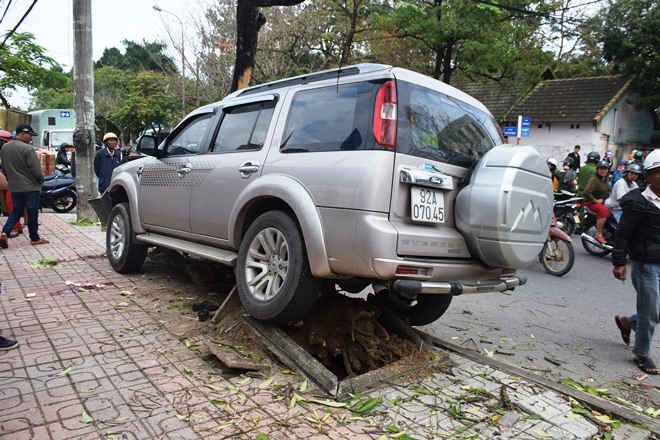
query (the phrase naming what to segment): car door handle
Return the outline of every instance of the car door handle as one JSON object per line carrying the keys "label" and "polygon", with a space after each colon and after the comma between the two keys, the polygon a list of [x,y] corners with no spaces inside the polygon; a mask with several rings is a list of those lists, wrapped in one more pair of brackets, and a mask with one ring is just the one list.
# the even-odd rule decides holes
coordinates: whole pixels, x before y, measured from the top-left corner
{"label": "car door handle", "polygon": [[259,171],[259,163],[255,161],[247,161],[249,162],[244,162],[239,168],[239,172],[241,176],[241,177],[246,179],[250,177],[250,175]]}
{"label": "car door handle", "polygon": [[188,163],[183,165],[177,169],[177,174],[179,177],[183,177],[191,172],[192,166],[191,168],[191,164]]}

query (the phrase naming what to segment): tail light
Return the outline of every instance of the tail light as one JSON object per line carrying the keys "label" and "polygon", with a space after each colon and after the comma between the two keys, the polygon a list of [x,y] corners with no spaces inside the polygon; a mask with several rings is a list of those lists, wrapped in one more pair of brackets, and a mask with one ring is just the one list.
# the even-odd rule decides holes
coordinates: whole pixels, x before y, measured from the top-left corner
{"label": "tail light", "polygon": [[373,134],[377,143],[384,147],[395,148],[397,113],[397,104],[396,89],[394,81],[389,81],[381,86],[376,95],[376,102],[374,111]]}

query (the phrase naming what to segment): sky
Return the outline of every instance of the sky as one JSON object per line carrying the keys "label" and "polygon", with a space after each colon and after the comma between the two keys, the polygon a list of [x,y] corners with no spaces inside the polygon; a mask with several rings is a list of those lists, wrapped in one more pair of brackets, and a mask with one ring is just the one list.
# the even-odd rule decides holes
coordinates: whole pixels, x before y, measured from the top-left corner
{"label": "sky", "polygon": [[[122,40],[126,39],[139,42],[143,40],[165,42],[168,46],[167,53],[180,65],[180,54],[172,46],[168,30],[178,43],[181,37],[181,23],[171,14],[153,11],[153,5],[157,4],[161,9],[172,13],[179,17],[185,29],[186,39],[194,34],[194,26],[189,25],[201,16],[198,2],[194,0],[91,0],[92,10],[93,60],[97,61],[102,55],[105,48],[115,47],[124,52]],[[32,32],[35,36],[35,42],[46,49],[46,54],[61,64],[66,72],[73,67],[73,22],[72,11],[73,0],[38,0],[16,32]],[[34,0],[0,0],[0,18],[10,2],[10,8],[0,23],[0,32],[3,36],[19,22]],[[13,106],[27,107],[28,95],[24,90],[12,95],[10,102]]]}

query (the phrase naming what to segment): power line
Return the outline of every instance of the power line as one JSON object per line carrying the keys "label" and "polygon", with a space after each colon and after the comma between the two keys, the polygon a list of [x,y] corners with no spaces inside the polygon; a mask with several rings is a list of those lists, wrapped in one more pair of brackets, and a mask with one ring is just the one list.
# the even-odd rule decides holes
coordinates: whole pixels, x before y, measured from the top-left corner
{"label": "power line", "polygon": [[3,21],[5,17],[11,6],[12,2],[12,0],[8,0],[8,2],[4,12],[2,16],[2,18],[0,18],[0,24]]}
{"label": "power line", "polygon": [[6,42],[15,32],[29,14],[33,8],[36,4],[38,0],[33,0],[33,2],[24,14],[17,24],[7,35],[3,41],[0,45],[0,48],[4,46]]}

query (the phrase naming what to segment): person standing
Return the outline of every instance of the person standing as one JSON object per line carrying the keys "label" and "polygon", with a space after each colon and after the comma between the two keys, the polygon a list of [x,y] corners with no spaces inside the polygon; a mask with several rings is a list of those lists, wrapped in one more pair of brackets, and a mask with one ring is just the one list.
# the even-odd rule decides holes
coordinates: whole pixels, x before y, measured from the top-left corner
{"label": "person standing", "polygon": [[646,374],[657,375],[659,370],[650,356],[655,327],[660,323],[660,150],[649,153],[644,162],[645,174],[648,185],[645,190],[638,189],[629,192],[620,201],[623,212],[618,228],[612,254],[613,274],[615,278],[624,281],[627,277],[626,256],[630,255],[631,265],[631,279],[636,292],[636,313],[630,316],[616,315],[615,322],[625,343],[629,345],[631,332],[635,330],[635,339],[633,350],[635,365]]}
{"label": "person standing", "polygon": [[592,151],[588,153],[586,162],[580,169],[578,177],[578,196],[582,197],[585,188],[590,179],[596,172],[596,165],[600,160],[600,155],[597,151]]}
{"label": "person standing", "polygon": [[109,186],[113,170],[121,164],[121,154],[120,150],[115,148],[118,144],[118,138],[114,133],[109,132],[104,135],[103,140],[104,147],[97,151],[94,160],[94,171],[98,179],[98,192],[102,195]]}
{"label": "person standing", "polygon": [[568,154],[568,157],[570,157],[573,159],[573,163],[570,166],[571,169],[577,173],[577,172],[580,168],[580,164],[581,160],[580,155],[580,149],[581,149],[580,145],[576,145],[575,144],[574,151]]}
{"label": "person standing", "polygon": [[[2,172],[0,162],[0,195],[9,215],[13,210],[13,205],[6,177]],[[0,151],[4,144],[12,140],[12,134],[5,130],[0,130]],[[9,235],[9,238],[14,238],[23,232],[23,225],[20,220],[18,221]]]}
{"label": "person standing", "polygon": [[630,191],[639,188],[635,181],[642,172],[642,167],[635,163],[633,163],[626,168],[626,172],[623,178],[619,179],[613,187],[609,198],[605,202],[606,205],[610,210],[615,219],[619,222],[622,214],[622,210],[620,206],[620,199]]}
{"label": "person standing", "polygon": [[610,194],[610,189],[608,181],[609,167],[607,160],[601,160],[596,164],[597,173],[592,175],[583,192],[584,202],[585,206],[596,214],[596,233],[594,238],[601,244],[606,244],[607,242],[602,234],[605,223],[609,214],[609,210],[604,203]]}
{"label": "person standing", "polygon": [[3,169],[7,179],[11,194],[14,209],[8,218],[0,234],[0,248],[8,248],[8,236],[25,209],[27,213],[27,223],[30,240],[32,245],[46,244],[50,242],[40,237],[38,233],[38,219],[41,189],[44,179],[39,160],[31,143],[32,137],[37,135],[30,125],[21,124],[16,127],[16,139],[5,144],[0,153]]}

